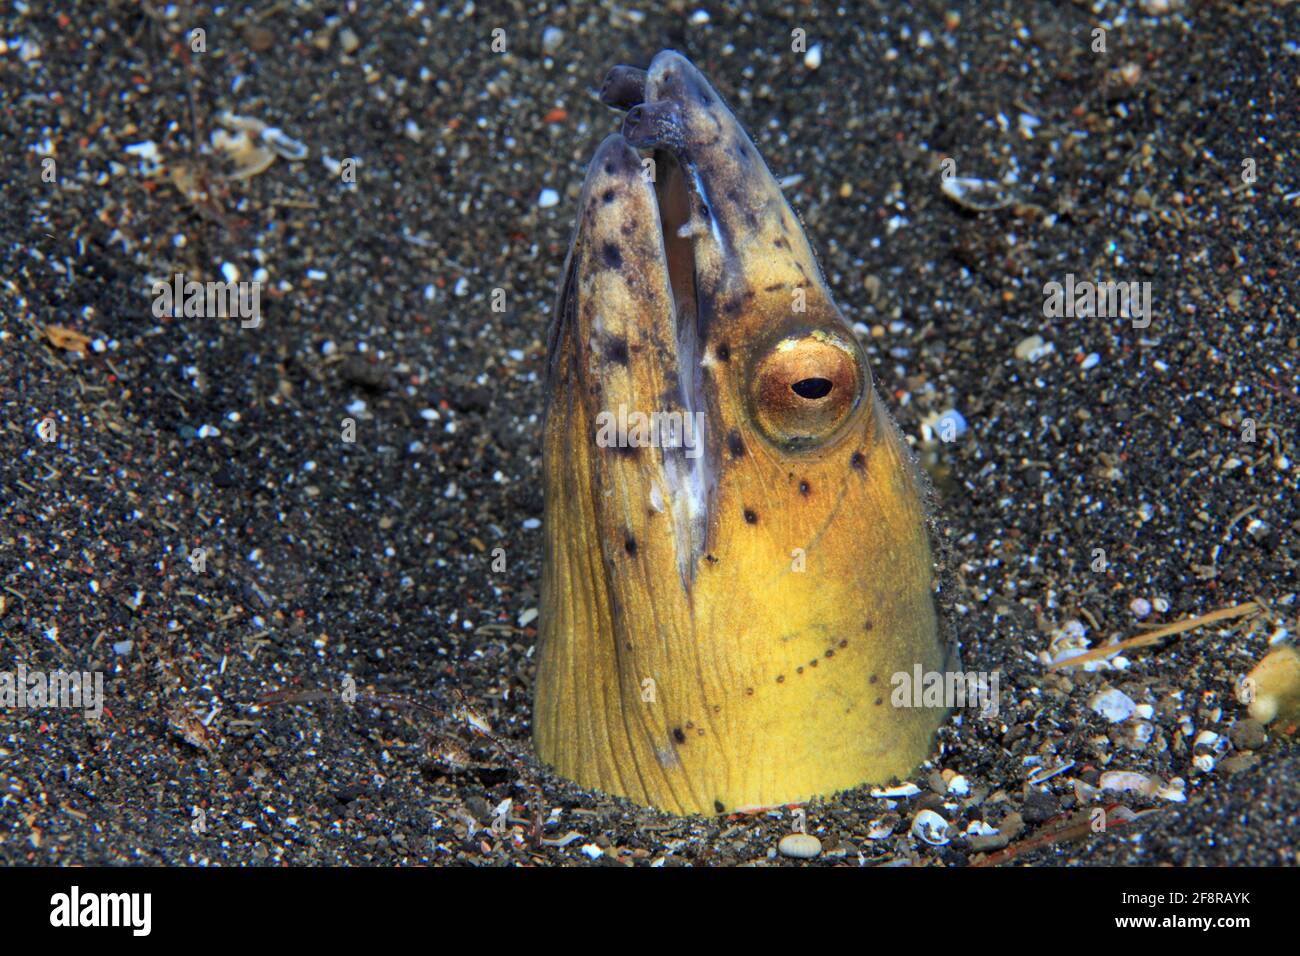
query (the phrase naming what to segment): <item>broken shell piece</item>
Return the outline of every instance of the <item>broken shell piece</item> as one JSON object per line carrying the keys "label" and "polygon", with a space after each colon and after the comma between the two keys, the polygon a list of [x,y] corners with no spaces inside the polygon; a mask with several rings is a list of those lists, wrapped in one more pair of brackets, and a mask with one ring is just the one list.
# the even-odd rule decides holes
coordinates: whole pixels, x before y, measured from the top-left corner
{"label": "broken shell piece", "polygon": [[1139,773],[1126,771],[1108,771],[1101,774],[1099,781],[1100,789],[1121,792],[1134,792],[1146,795],[1152,795],[1157,791],[1160,785],[1158,781]]}
{"label": "broken shell piece", "polygon": [[917,813],[912,824],[911,833],[919,839],[931,845],[940,846],[947,844],[949,840],[947,835],[949,827],[947,820],[933,810],[925,809]]}
{"label": "broken shell piece", "polygon": [[213,130],[211,142],[214,149],[229,156],[236,167],[229,177],[237,180],[251,178],[266,170],[277,159],[274,151],[260,145],[246,132],[240,131],[233,134],[221,129]]}
{"label": "broken shell piece", "polygon": [[1155,731],[1154,725],[1150,721],[1144,720],[1135,720],[1127,726],[1124,738],[1126,745],[1134,749],[1143,749],[1153,738]]}
{"label": "broken shell piece", "polygon": [[1096,694],[1090,702],[1091,709],[1102,716],[1110,723],[1118,723],[1129,719],[1135,713],[1137,705],[1130,697],[1117,688],[1110,688]]}
{"label": "broken shell piece", "polygon": [[1163,799],[1173,802],[1186,802],[1186,784],[1184,779],[1180,777],[1174,777],[1165,785],[1157,789],[1156,795]]}
{"label": "broken shell piece", "polygon": [[896,828],[899,819],[893,815],[874,819],[869,825],[867,835],[870,840],[882,840],[892,835]]}
{"label": "broken shell piece", "polygon": [[1052,768],[1040,768],[1030,775],[1028,782],[1033,785],[1037,785],[1075,766],[1075,760],[1068,760]]}
{"label": "broken shell piece", "polygon": [[226,130],[214,130],[211,140],[214,149],[229,154],[238,166],[230,178],[243,179],[256,175],[268,168],[277,156],[292,162],[305,160],[309,151],[306,145],[287,136],[280,128],[269,126],[259,119],[223,112],[216,118]]}
{"label": "broken shell piece", "polygon": [[999,182],[969,177],[943,177],[940,190],[951,200],[964,208],[976,211],[986,211],[995,210],[1010,205],[1015,198],[1011,191]]}
{"label": "broken shell piece", "polygon": [[1293,645],[1284,644],[1277,647],[1262,659],[1243,681],[1240,695],[1248,705],[1249,716],[1266,724],[1278,718],[1292,722],[1300,721],[1300,654]]}
{"label": "broken shell piece", "polygon": [[261,137],[264,142],[282,158],[291,162],[304,161],[308,155],[308,146],[284,134],[278,127],[266,127],[262,132]]}
{"label": "broken shell piece", "polygon": [[913,796],[920,793],[920,788],[914,784],[907,783],[887,789],[881,788],[873,788],[870,792],[871,796],[878,799],[893,799]]}
{"label": "broken shell piece", "polygon": [[1228,737],[1220,735],[1213,731],[1207,729],[1201,731],[1194,740],[1193,745],[1194,750],[1209,752],[1216,756],[1223,756],[1231,747],[1231,743]]}
{"label": "broken shell piece", "polygon": [[57,325],[49,325],[44,328],[46,339],[55,348],[76,353],[85,354],[91,341],[90,337],[78,331]]}

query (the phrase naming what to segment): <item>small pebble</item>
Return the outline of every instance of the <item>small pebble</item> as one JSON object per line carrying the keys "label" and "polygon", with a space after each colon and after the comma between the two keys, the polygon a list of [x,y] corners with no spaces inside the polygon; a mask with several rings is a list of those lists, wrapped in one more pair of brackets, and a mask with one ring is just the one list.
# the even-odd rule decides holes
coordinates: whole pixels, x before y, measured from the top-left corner
{"label": "small pebble", "polygon": [[1229,731],[1229,737],[1235,747],[1241,750],[1257,750],[1266,744],[1267,737],[1264,725],[1260,721],[1253,719],[1242,719],[1233,723]]}
{"label": "small pebble", "polygon": [[559,201],[559,195],[554,189],[546,188],[541,191],[537,201],[539,208],[550,208],[556,206]]}
{"label": "small pebble", "polygon": [[791,833],[783,837],[778,844],[778,850],[781,855],[792,858],[803,859],[811,859],[817,857],[822,851],[822,846],[820,840],[811,834]]}
{"label": "small pebble", "polygon": [[1033,363],[1054,351],[1054,345],[1045,342],[1041,336],[1033,335],[1022,340],[1015,348],[1014,354],[1017,359]]}

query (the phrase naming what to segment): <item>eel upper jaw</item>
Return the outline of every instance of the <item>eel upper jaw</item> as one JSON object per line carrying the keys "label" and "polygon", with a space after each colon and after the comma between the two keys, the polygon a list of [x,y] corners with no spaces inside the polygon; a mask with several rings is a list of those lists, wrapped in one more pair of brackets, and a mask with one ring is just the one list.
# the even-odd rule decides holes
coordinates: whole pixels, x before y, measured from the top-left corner
{"label": "eel upper jaw", "polygon": [[[680,184],[671,187],[686,194],[685,215],[677,222],[664,221],[670,244],[674,234],[689,238],[694,266],[699,338],[707,339],[715,320],[736,314],[726,309],[747,292],[765,288],[806,286],[818,299],[830,300],[810,247],[780,188],[743,127],[703,75],[684,56],[668,49],[655,56],[647,72],[621,65],[610,72],[601,94],[607,104],[627,111],[621,133],[635,148],[656,150],[656,168],[667,166],[661,179],[670,180],[680,172]],[[661,198],[667,193],[660,183]]]}

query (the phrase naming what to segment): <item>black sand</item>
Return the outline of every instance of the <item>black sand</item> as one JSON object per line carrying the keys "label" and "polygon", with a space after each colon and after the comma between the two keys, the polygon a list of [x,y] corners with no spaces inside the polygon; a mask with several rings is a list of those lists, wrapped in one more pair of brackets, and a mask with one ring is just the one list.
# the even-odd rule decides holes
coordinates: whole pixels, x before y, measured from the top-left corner
{"label": "black sand", "polygon": [[[618,121],[595,97],[605,70],[673,46],[690,56],[727,98],[777,176],[803,176],[787,188],[845,314],[862,325],[878,387],[910,437],[929,413],[958,408],[970,430],[937,453],[966,667],[1001,674],[1000,715],[949,725],[891,837],[867,839],[884,808],[865,788],[806,809],[827,863],[965,864],[982,858],[960,831],[1021,815],[1015,863],[1294,864],[1300,772],[1294,735],[1247,726],[1233,688],[1280,629],[1296,632],[1297,503],[1300,6],[1196,3],[1153,17],[1136,4],[965,4],[866,3],[850,15],[793,4],[758,13],[679,5],[561,7],[368,4],[358,19],[333,4],[262,4],[262,19],[197,7],[170,21],[133,3],[91,4],[71,18],[35,3],[4,13],[0,276],[0,660],[5,668],[104,670],[107,701],[101,722],[51,708],[0,714],[0,860],[9,863],[790,863],[774,851],[790,814],[678,820],[574,789],[540,772],[529,757],[530,677],[538,589],[543,338],[587,156]],[[1268,608],[1129,653],[1128,670],[1048,674],[1039,657],[1066,621],[1082,621],[1092,643],[1252,599]],[[259,329],[233,319],[154,317],[150,281],[174,275],[220,280],[222,263],[267,274]],[[1186,780],[1187,803],[1129,792],[1103,802],[1155,813],[1115,830],[1023,847],[1081,812],[1075,789],[1111,769]],[[201,149],[224,110],[261,119],[308,145],[310,157],[231,182],[223,159]],[[1043,318],[1043,285],[1067,275],[1152,283],[1151,326],[1114,318]],[[1012,204],[986,213],[962,209],[939,191],[944,157],[965,177],[1017,177]],[[437,710],[330,702],[255,706],[269,691],[338,691],[349,674],[361,693],[395,694]],[[1108,683],[1153,708],[1149,741],[1130,747],[1133,721],[1109,726],[1088,703]],[[937,848],[907,837],[909,820],[927,806],[949,819],[953,840]],[[1208,773],[1193,766],[1193,738],[1208,729],[1235,741]],[[453,730],[460,695],[490,724],[501,745]],[[98,339],[83,355],[47,342],[51,324]],[[939,770],[965,775],[972,792],[944,807]],[[796,26],[824,53],[816,71],[789,47]],[[578,836],[563,847],[535,843],[527,800],[546,822],[540,837]],[[504,799],[515,800],[508,836],[484,828]],[[1034,334],[1055,348],[1031,363],[1013,352]],[[321,157],[360,159],[353,189]],[[188,54],[190,26],[205,27],[207,52]],[[1073,761],[1073,767],[1034,787],[1029,774]],[[157,169],[125,148],[155,142]],[[1139,623],[1133,599],[1168,602]],[[1108,24],[1106,54],[1090,50],[1095,26]],[[56,159],[57,183],[42,182],[43,157]],[[493,29],[506,30],[507,53],[491,52]]]}

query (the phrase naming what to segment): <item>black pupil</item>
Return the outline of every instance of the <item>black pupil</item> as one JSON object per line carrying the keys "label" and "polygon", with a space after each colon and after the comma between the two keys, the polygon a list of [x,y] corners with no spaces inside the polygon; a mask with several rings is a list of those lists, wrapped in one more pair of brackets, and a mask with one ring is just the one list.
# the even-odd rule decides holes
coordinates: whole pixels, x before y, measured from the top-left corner
{"label": "black pupil", "polygon": [[819,399],[824,397],[832,391],[833,383],[828,379],[816,377],[809,377],[794,383],[790,386],[794,392],[805,399]]}

